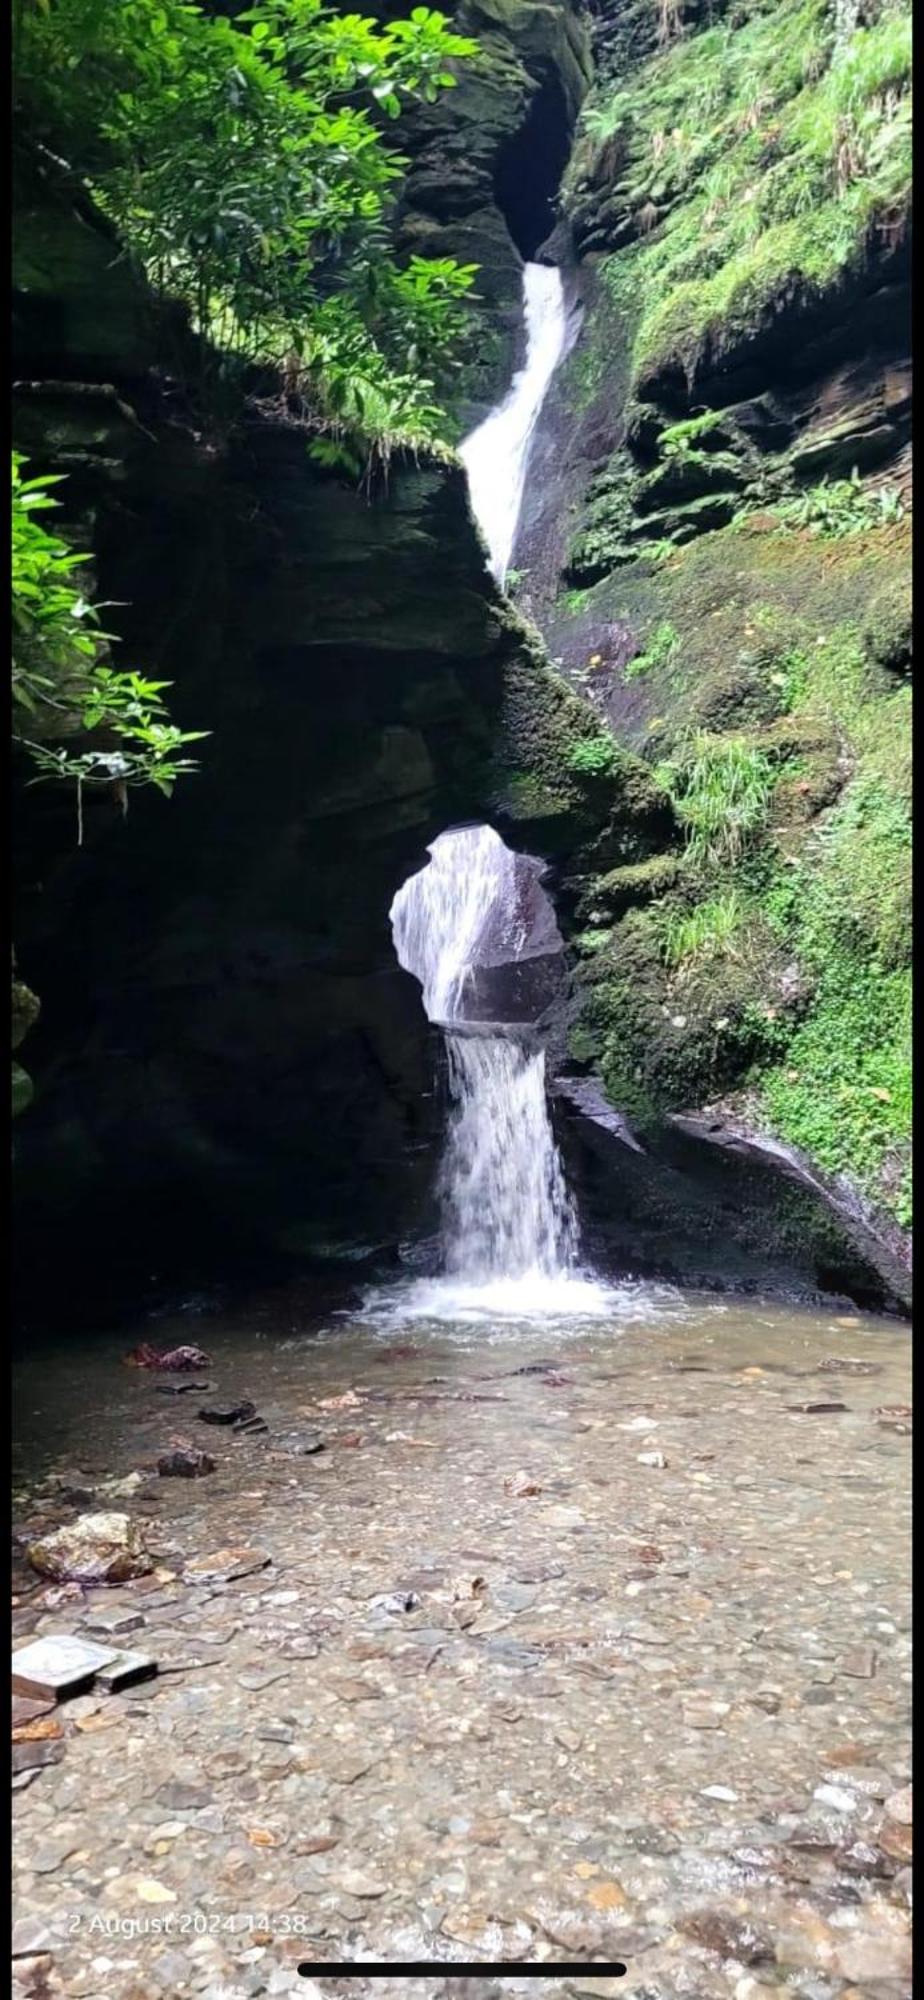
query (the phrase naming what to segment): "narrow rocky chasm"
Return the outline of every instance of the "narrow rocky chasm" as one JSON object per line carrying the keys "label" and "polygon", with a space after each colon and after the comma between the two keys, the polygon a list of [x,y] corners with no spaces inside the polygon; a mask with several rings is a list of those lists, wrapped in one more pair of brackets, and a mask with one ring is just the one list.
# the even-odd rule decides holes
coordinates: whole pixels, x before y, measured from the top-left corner
{"label": "narrow rocky chasm", "polygon": [[[281,1994],[395,1999],[906,2000],[911,1991],[910,1256],[907,1127],[910,388],[907,360],[907,14],[892,0],[847,17],[823,0],[746,0],[737,10],[550,0],[457,0],[450,21],[380,0],[373,21],[261,0],[253,10],[142,0],[119,21],[66,0],[17,20],[14,432],[18,452],[14,693],[42,711],[40,619],[71,605],[58,733],[16,730],[14,969],[13,2000],[254,2000]],[[130,669],[136,720],[162,684],[197,767],[159,790],[105,688]],[[370,198],[393,119],[401,154]],[[76,654],[97,605],[111,636]],[[58,566],[26,517],[60,530]]]}

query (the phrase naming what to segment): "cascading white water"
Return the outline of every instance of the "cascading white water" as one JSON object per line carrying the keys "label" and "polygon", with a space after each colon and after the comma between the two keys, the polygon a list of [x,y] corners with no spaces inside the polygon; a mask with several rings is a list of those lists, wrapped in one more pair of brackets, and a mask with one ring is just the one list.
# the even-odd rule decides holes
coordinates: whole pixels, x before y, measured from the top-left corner
{"label": "cascading white water", "polygon": [[522,501],[529,453],[539,413],[557,366],[569,345],[572,327],[566,307],[562,278],[559,269],[527,262],[522,276],[527,347],[526,360],[504,399],[462,443],[459,453],[466,467],[472,508],[489,548],[491,572],[502,589],[509,568]]}
{"label": "cascading white water", "polygon": [[492,919],[515,958],[517,950],[515,922],[515,856],[492,829],[482,825],[440,835],[428,850],[432,859],[395,895],[390,914],[398,962],[420,980],[428,1019],[443,1024],[459,1018],[465,989],[481,936]]}
{"label": "cascading white water", "polygon": [[577,1249],[576,1228],[550,1123],[546,1098],[544,1052],[506,1037],[446,1034],[449,1082],[453,1108],[441,1179],[443,1201],[446,1269],[449,1274],[483,1285],[496,1280],[554,1278],[574,1267]]}
{"label": "cascading white water", "polygon": [[[463,828],[440,836],[430,848],[431,861],[399,889],[390,911],[398,961],[420,981],[427,1014],[442,1027],[446,1041],[451,1118],[440,1178],[446,1294],[439,1304],[479,1303],[497,1309],[527,1311],[548,1307],[550,1296],[568,1309],[596,1310],[595,1291],[577,1272],[578,1231],[552,1130],[546,1098],[544,1049],[515,1029],[500,1034],[466,1018],[466,995],[487,938],[495,955],[499,938],[512,961],[527,947],[516,913],[516,858],[489,827]],[[434,1287],[424,1288],[432,1310],[437,1300]]]}

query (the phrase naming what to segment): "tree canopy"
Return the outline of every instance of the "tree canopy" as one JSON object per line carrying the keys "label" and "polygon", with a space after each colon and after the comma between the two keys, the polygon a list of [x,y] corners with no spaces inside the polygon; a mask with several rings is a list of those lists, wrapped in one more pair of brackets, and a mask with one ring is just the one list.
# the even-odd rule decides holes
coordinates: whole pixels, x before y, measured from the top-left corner
{"label": "tree canopy", "polygon": [[443,14],[422,6],[384,25],[307,0],[261,0],[229,19],[182,0],[19,0],[14,37],[16,115],[20,139],[69,166],[84,181],[158,291],[185,300],[212,373],[225,376],[249,361],[283,367],[304,420],[318,435],[321,452],[362,470],[397,446],[445,448],[448,426],[440,398],[463,326],[463,300],[475,271],[448,258],[395,260],[389,227],[404,161],[387,141],[388,128],[412,99],[433,100],[457,81],[451,65],[475,53],[476,43],[452,32]]}

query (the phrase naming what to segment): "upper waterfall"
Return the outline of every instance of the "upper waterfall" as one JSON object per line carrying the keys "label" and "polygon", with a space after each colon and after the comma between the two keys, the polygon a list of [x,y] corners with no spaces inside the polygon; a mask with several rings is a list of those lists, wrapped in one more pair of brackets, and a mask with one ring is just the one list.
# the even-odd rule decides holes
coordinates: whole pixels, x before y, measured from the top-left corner
{"label": "upper waterfall", "polygon": [[471,506],[489,548],[491,572],[502,589],[511,560],[522,501],[529,453],[538,416],[556,369],[570,343],[572,324],[566,305],[562,275],[558,267],[526,263],[523,272],[523,293],[527,356],[504,399],[462,443],[459,453],[467,469]]}
{"label": "upper waterfall", "polygon": [[516,950],[512,933],[516,911],[515,856],[489,826],[482,826],[440,835],[429,848],[430,861],[397,892],[390,913],[398,962],[420,980],[428,1019],[447,1025],[457,1019],[480,935],[492,917],[511,927],[511,948]]}

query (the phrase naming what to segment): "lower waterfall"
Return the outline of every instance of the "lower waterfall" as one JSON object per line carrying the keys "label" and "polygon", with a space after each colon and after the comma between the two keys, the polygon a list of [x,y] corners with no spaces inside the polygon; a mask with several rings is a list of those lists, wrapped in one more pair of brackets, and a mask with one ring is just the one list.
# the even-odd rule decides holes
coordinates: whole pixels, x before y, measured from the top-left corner
{"label": "lower waterfall", "polygon": [[[427,1015],[444,1033],[450,1103],[449,1127],[439,1182],[443,1279],[423,1291],[433,1309],[464,1310],[467,1305],[501,1311],[604,1310],[605,1292],[578,1271],[578,1225],[547,1110],[545,1048],[529,1024],[508,1010],[502,1019],[485,1022],[477,988],[477,971],[518,964],[531,956],[523,857],[516,857],[492,829],[483,825],[443,833],[430,847],[430,862],[399,889],[389,911],[398,961],[420,981]],[[559,269],[527,263],[522,274],[527,356],[507,395],[461,447],[473,509],[489,548],[491,571],[502,588],[512,555],[536,422],[557,365],[566,353],[574,330]]]}
{"label": "lower waterfall", "polygon": [[441,1178],[446,1272],[480,1283],[512,1277],[553,1277],[574,1268],[578,1232],[548,1114],[545,1084],[545,1053],[513,1038],[447,1032],[446,1043],[452,1112]]}

